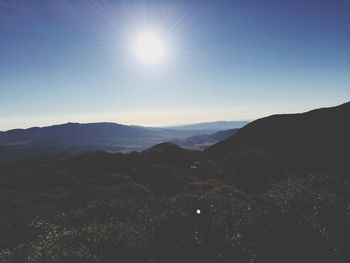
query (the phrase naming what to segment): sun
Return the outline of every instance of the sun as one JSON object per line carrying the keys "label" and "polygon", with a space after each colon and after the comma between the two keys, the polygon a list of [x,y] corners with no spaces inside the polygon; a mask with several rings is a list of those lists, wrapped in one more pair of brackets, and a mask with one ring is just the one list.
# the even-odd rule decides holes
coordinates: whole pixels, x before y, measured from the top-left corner
{"label": "sun", "polygon": [[147,65],[152,65],[161,63],[164,59],[166,51],[163,39],[160,34],[152,31],[145,31],[138,34],[135,41],[135,52],[138,59],[142,62]]}

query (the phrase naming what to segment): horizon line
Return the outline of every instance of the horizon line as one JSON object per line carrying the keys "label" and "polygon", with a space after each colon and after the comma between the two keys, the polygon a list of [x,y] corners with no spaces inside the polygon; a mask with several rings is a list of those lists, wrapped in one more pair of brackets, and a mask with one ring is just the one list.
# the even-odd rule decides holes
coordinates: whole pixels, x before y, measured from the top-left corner
{"label": "horizon line", "polygon": [[13,130],[25,130],[35,128],[42,128],[72,124],[82,124],[80,125],[89,124],[114,124],[132,127],[155,128],[176,128],[178,127],[190,125],[207,124],[219,122],[244,122],[248,123],[254,120],[243,119],[241,120],[228,120],[218,119],[220,120],[207,121],[191,122],[172,124],[156,124],[152,125],[152,124],[147,125],[135,124],[128,124],[119,122],[107,121],[93,121],[89,122],[81,121],[83,122],[70,121],[54,123],[52,124],[36,125],[20,127],[11,128],[6,130],[0,130],[0,132],[7,132]]}

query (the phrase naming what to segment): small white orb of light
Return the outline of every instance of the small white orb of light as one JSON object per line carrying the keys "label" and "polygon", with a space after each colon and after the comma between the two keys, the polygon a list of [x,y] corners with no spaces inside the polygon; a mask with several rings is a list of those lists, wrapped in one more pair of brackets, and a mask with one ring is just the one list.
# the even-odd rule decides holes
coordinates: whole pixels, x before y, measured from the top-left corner
{"label": "small white orb of light", "polygon": [[154,32],[150,31],[146,31],[137,35],[135,43],[135,52],[138,59],[142,62],[147,65],[158,64],[162,62],[164,58],[166,51],[162,37],[158,34]]}
{"label": "small white orb of light", "polygon": [[197,209],[196,212],[198,215],[201,214],[201,210],[199,209]]}

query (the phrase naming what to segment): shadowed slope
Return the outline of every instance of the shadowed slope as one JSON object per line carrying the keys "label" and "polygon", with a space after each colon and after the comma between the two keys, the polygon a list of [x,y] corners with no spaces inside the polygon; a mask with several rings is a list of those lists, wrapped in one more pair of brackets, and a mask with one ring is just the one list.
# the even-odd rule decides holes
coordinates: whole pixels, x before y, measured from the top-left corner
{"label": "shadowed slope", "polygon": [[325,161],[329,162],[333,165],[341,164],[344,165],[349,157],[350,141],[350,102],[334,107],[317,109],[305,113],[293,114],[274,115],[254,121],[241,129],[233,136],[206,149],[205,152],[213,157],[222,157],[230,153],[242,150],[259,149],[277,149],[282,152],[318,163]]}

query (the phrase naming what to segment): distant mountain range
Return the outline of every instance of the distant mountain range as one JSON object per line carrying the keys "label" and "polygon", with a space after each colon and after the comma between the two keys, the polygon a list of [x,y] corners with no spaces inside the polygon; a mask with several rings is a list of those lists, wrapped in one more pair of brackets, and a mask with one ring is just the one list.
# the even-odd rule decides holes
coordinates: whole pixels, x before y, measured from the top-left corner
{"label": "distant mountain range", "polygon": [[192,124],[177,126],[171,126],[167,127],[167,128],[179,130],[208,130],[213,132],[218,131],[233,129],[237,129],[242,127],[246,125],[249,121],[216,121],[214,122],[204,122],[200,123]]}
{"label": "distant mountain range", "polygon": [[[216,122],[211,124],[207,122],[205,125],[197,124],[193,125],[193,130],[188,127],[172,129],[168,128],[159,128],[136,126],[130,126],[113,123],[90,123],[86,124],[74,123],[70,123],[39,128],[35,127],[27,129],[15,129],[0,133],[0,160],[6,160],[17,159],[25,156],[46,153],[54,154],[59,153],[77,154],[82,152],[98,150],[114,152],[125,152],[135,150],[143,150],[156,144],[169,141],[173,141],[179,145],[191,149],[202,149],[206,146],[211,145],[226,137],[220,134],[212,135],[223,127],[222,122]],[[239,124],[235,122],[225,122],[225,127],[235,127]],[[222,134],[233,134],[230,132],[225,132]]]}

